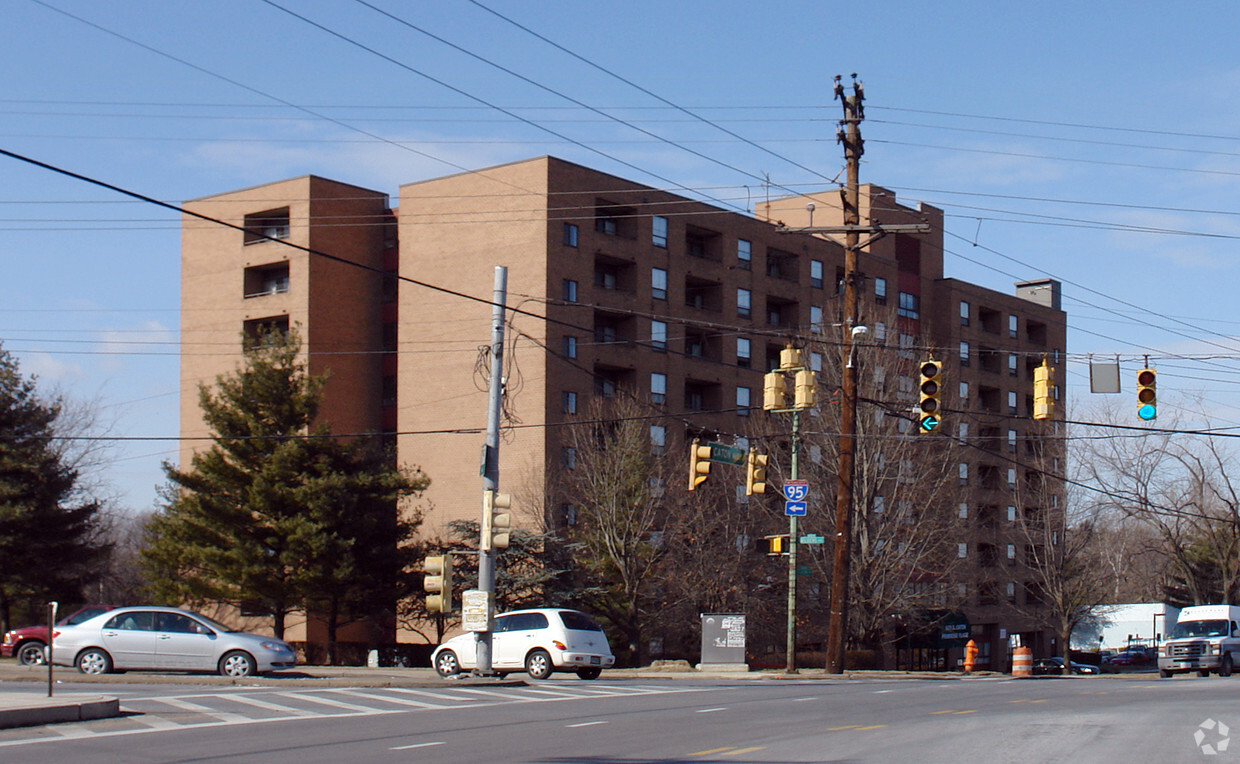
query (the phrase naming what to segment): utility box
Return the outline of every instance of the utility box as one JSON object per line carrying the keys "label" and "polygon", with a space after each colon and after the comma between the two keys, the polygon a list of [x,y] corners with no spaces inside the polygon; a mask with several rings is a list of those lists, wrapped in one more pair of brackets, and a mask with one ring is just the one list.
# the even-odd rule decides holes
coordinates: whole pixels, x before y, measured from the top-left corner
{"label": "utility box", "polygon": [[745,660],[746,640],[746,616],[742,614],[701,614],[702,633],[700,670],[748,671],[748,666]]}

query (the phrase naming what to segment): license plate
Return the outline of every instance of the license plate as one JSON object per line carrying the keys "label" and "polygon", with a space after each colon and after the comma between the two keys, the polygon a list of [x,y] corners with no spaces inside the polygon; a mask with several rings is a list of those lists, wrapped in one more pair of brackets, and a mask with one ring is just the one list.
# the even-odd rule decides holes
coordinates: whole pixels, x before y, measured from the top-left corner
{"label": "license plate", "polygon": [[591,664],[600,664],[601,660],[602,659],[598,656],[592,656],[590,660]]}

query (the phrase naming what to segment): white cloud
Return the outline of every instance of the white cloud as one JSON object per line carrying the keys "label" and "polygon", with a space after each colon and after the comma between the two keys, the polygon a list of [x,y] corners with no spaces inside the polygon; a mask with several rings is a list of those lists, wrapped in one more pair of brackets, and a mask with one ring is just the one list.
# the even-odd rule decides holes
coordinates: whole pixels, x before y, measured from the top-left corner
{"label": "white cloud", "polygon": [[141,322],[137,327],[108,329],[99,333],[99,350],[104,356],[100,361],[100,368],[110,373],[120,372],[124,367],[123,355],[137,353],[155,353],[175,351],[178,345],[178,338],[175,331],[154,320]]}

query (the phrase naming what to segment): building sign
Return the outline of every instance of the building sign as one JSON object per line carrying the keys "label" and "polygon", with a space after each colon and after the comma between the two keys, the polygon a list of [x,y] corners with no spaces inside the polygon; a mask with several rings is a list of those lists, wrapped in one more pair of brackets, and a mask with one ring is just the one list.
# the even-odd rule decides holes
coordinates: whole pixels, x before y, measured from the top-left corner
{"label": "building sign", "polygon": [[944,648],[955,647],[963,647],[970,638],[971,628],[967,617],[963,613],[953,612],[945,616],[941,623],[939,640],[940,646]]}

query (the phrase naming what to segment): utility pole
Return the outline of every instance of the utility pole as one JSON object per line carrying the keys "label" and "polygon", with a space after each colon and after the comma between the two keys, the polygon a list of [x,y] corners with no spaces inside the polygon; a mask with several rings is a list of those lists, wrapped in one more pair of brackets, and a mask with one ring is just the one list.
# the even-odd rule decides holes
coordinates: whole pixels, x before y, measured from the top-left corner
{"label": "utility pole", "polygon": [[859,238],[859,162],[864,150],[859,125],[863,117],[863,86],[854,76],[852,97],[847,95],[838,75],[835,80],[835,97],[842,101],[844,116],[837,136],[844,146],[846,165],[846,187],[841,193],[844,226],[850,229],[846,232],[845,255],[843,340],[841,354],[845,361],[842,370],[839,457],[837,477],[836,526],[829,619],[826,670],[828,674],[843,674],[847,631],[851,552],[851,535],[857,395],[855,366],[853,362],[853,330],[858,320],[857,257]]}
{"label": "utility pole", "polygon": [[[482,471],[484,496],[498,490],[499,466],[498,460],[500,419],[503,394],[503,358],[507,272],[506,266],[496,266],[493,281],[490,384],[485,445],[483,450]],[[487,544],[480,544],[479,558],[478,571],[478,586],[487,596],[487,631],[477,633],[476,650],[476,672],[489,675],[492,666],[490,625],[492,621],[495,586],[495,563],[497,552]],[[483,499],[483,514],[490,513],[491,509]],[[490,517],[483,517],[480,529],[490,521]]]}
{"label": "utility pole", "polygon": [[[859,125],[864,118],[862,84],[853,73],[853,94],[847,95],[840,76],[835,77],[834,97],[842,101],[844,115],[836,139],[843,144],[846,163],[846,185],[841,191],[842,226],[780,227],[783,233],[845,234],[845,257],[841,385],[839,461],[837,471],[836,519],[831,595],[829,612],[826,672],[830,674],[843,674],[848,620],[856,428],[857,374],[854,343],[856,336],[866,332],[866,327],[859,324],[858,293],[863,277],[858,268],[858,252],[888,233],[928,233],[931,229],[928,224],[861,225],[859,207],[859,163],[864,150]],[[861,233],[870,234],[863,242],[860,238]]]}

